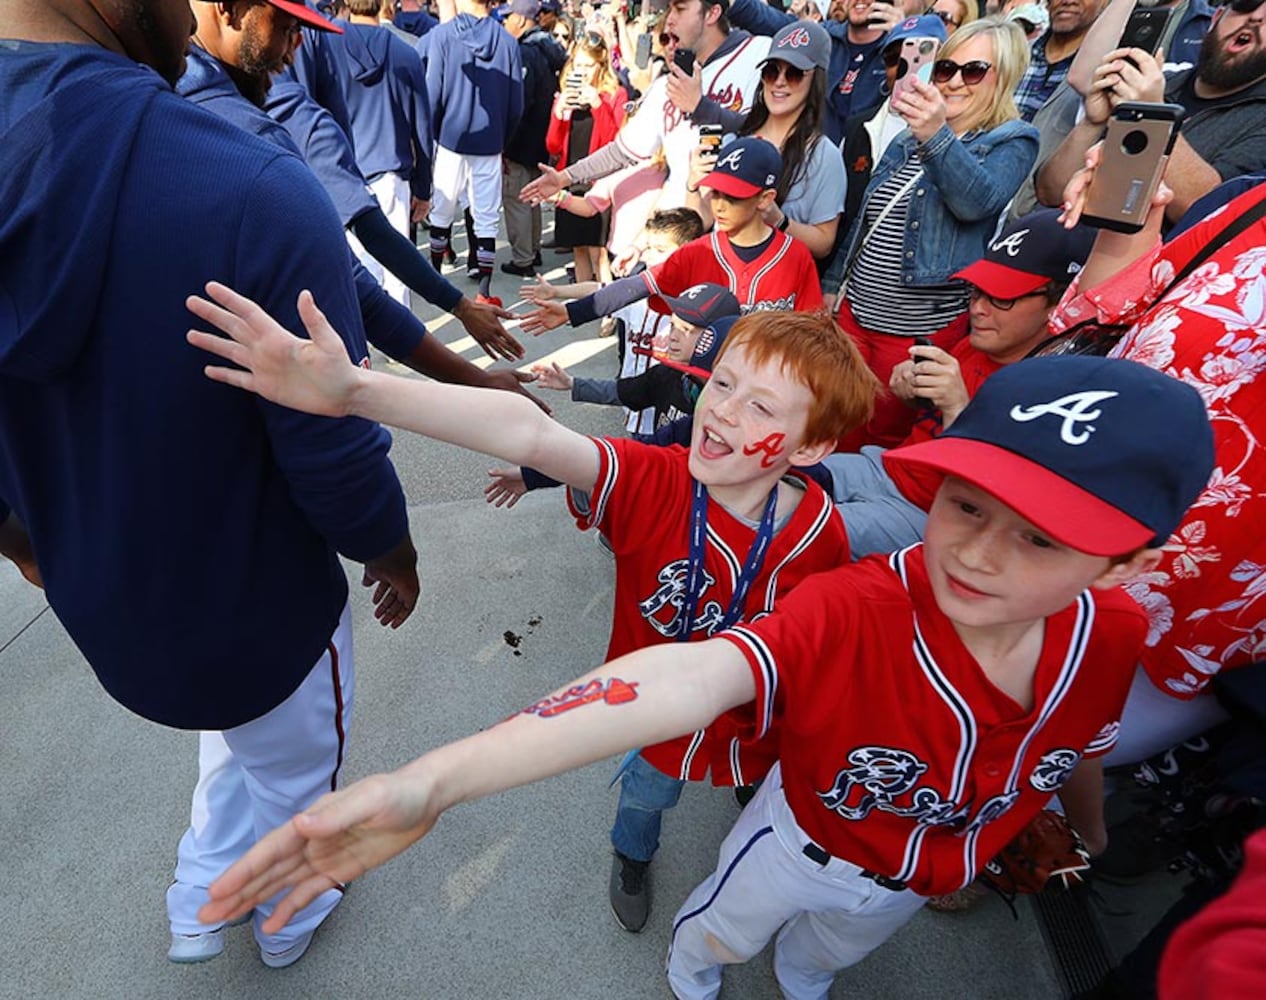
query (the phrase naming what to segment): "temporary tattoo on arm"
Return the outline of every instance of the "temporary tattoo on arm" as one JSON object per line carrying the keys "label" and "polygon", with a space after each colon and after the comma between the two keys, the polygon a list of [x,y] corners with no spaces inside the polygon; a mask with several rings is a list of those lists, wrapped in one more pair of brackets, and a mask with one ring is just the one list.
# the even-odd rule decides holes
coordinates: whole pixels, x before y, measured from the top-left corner
{"label": "temporary tattoo on arm", "polygon": [[607,679],[595,678],[584,684],[573,686],[558,694],[552,695],[525,708],[521,714],[533,714],[543,718],[551,718],[585,705],[601,702],[610,705],[619,705],[636,700],[638,682],[629,683],[615,677]]}
{"label": "temporary tattoo on arm", "polygon": [[783,453],[783,443],[786,435],[782,433],[771,433],[763,439],[753,444],[745,444],[742,449],[744,455],[750,456],[761,452],[765,453],[761,461],[762,468],[770,468]]}

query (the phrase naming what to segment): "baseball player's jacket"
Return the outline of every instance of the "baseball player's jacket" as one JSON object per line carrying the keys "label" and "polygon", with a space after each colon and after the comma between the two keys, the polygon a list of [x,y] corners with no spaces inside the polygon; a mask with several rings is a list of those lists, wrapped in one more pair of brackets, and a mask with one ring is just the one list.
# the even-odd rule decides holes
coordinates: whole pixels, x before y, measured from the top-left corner
{"label": "baseball player's jacket", "polygon": [[192,319],[183,301],[213,278],[231,283],[292,329],[301,329],[295,303],[300,288],[321,288],[321,304],[357,362],[368,357],[340,226],[327,197],[298,158],[244,133],[178,97],[158,75],[122,56],[85,46],[5,42],[0,60],[0,518],[12,507],[28,526],[51,605],[109,693],[137,714],[178,728],[223,729],[257,718],[287,698],[322,654],[347,600],[347,586],[337,553],[365,562],[392,550],[408,530],[403,495],[387,456],[389,436],[374,423],[309,417],[210,381],[202,374],[206,359],[184,341]]}

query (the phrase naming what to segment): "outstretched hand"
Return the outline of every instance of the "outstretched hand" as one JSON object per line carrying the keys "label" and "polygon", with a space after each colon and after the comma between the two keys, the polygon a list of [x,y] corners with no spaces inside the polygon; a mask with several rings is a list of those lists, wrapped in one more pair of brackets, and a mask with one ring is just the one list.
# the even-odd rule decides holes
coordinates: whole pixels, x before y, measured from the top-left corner
{"label": "outstretched hand", "polygon": [[340,417],[348,414],[361,370],[351,362],[345,344],[317,307],[309,290],[299,293],[298,313],[311,339],[306,341],[290,334],[255,302],[214,281],[205,287],[211,301],[192,295],[186,301],[187,308],[201,319],[223,331],[228,338],[190,329],[186,337],[190,344],[235,364],[237,368],[208,366],[204,373],[211,379],[256,393],[273,402],[316,415]]}
{"label": "outstretched hand", "polygon": [[563,391],[570,391],[574,384],[574,379],[556,361],[549,364],[534,364],[531,370],[536,377],[540,386],[549,389]]}
{"label": "outstretched hand", "polygon": [[282,891],[288,890],[262,928],[267,935],[279,932],[296,912],[328,889],[346,884],[390,859],[430,831],[439,814],[430,801],[428,783],[397,773],[371,776],[337,792],[323,796],[314,805],[264,837],[209,887],[210,901],[199,911],[199,919],[211,926],[243,914]]}
{"label": "outstretched hand", "polygon": [[521,284],[520,297],[526,301],[536,303],[551,301],[557,298],[557,289],[541,275],[537,275],[535,282]]}
{"label": "outstretched hand", "polygon": [[375,617],[381,625],[395,629],[405,622],[415,608],[420,591],[416,565],[418,556],[407,532],[399,543],[382,556],[365,563],[362,582],[365,587],[376,586],[372,598]]}
{"label": "outstretched hand", "polygon": [[517,467],[490,469],[488,473],[491,481],[483,490],[486,502],[497,507],[513,507],[528,490],[521,470]]}
{"label": "outstretched hand", "polygon": [[521,201],[531,205],[537,205],[561,191],[568,184],[566,172],[557,170],[547,164],[537,164],[541,172],[541,176],[533,180],[523,187],[519,196]]}
{"label": "outstretched hand", "polygon": [[526,389],[524,385],[536,382],[538,377],[536,373],[531,371],[527,372],[509,369],[486,372],[488,387],[504,391],[514,392],[527,398],[540,408],[547,416],[552,416],[553,411],[549,405]]}
{"label": "outstretched hand", "polygon": [[518,318],[515,314],[503,308],[487,303],[480,303],[464,297],[454,309],[454,314],[468,333],[491,358],[513,361],[521,359],[525,353],[525,349],[519,341],[506,330],[501,321],[506,319],[513,320]]}
{"label": "outstretched hand", "polygon": [[560,303],[550,301],[537,303],[537,308],[523,316],[521,325],[523,330],[535,336],[562,326],[568,322],[568,314],[565,306]]}

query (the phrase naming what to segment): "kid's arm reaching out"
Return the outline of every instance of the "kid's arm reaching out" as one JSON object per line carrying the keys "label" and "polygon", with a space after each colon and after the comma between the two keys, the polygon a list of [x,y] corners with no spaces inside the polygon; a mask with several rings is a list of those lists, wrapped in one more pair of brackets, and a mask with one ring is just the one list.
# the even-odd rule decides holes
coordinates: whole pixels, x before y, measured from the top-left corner
{"label": "kid's arm reaching out", "polygon": [[314,806],[266,836],[210,887],[211,901],[200,910],[199,918],[212,925],[230,919],[283,890],[290,890],[263,926],[265,933],[277,933],[297,910],[333,885],[346,883],[390,859],[430,831],[442,813],[457,804],[546,778],[639,746],[648,745],[697,730],[728,709],[754,699],[756,686],[743,654],[727,640],[713,639],[698,643],[659,645],[617,659],[487,730],[432,751],[392,773],[372,776],[319,800]]}
{"label": "kid's arm reaching out", "polygon": [[240,367],[207,367],[209,378],[254,392],[274,402],[313,414],[336,417],[355,415],[505,459],[515,465],[529,465],[570,486],[589,492],[600,471],[598,450],[591,440],[554,422],[525,397],[489,389],[435,383],[370,371],[353,365],[342,342],[306,290],[299,295],[299,313],[312,340],[306,341],[289,334],[254,302],[215,282],[206,288],[212,302],[192,295],[186,302],[191,312],[226,333],[228,337],[190,330],[188,342]]}

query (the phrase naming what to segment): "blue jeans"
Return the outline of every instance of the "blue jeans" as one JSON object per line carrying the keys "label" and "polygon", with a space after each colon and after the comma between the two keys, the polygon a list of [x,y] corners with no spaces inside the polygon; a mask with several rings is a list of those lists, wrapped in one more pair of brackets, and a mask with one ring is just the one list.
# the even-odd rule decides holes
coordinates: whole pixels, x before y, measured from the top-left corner
{"label": "blue jeans", "polygon": [[611,842],[616,851],[628,858],[639,861],[650,861],[659,846],[659,836],[663,811],[676,805],[685,782],[665,775],[650,764],[639,754],[621,777],[621,791],[616,815],[611,832]]}

